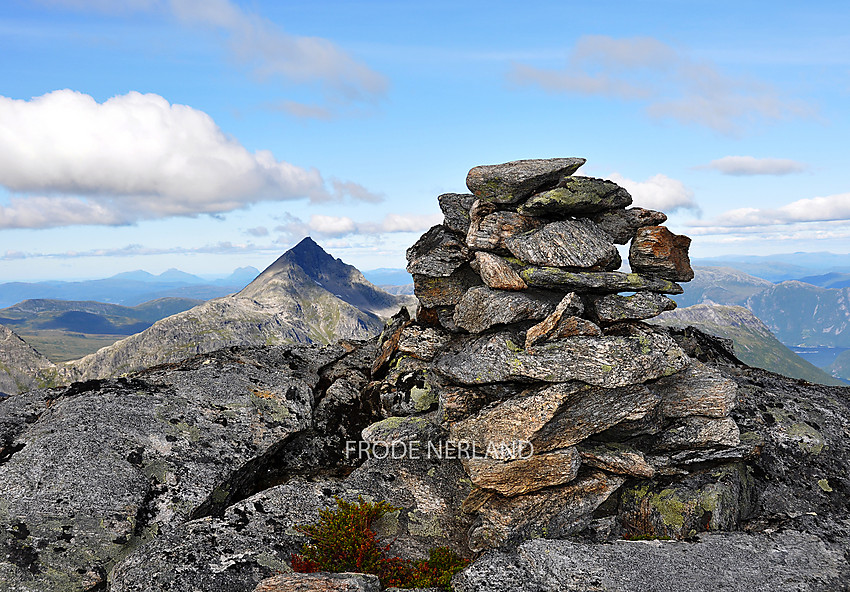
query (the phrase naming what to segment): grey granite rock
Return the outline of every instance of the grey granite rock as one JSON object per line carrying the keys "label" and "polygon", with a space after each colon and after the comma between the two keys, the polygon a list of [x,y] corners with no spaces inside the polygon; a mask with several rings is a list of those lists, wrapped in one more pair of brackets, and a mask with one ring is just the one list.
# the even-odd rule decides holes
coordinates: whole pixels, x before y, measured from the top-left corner
{"label": "grey granite rock", "polygon": [[554,159],[522,160],[495,165],[476,166],[469,171],[466,181],[467,186],[477,198],[503,203],[514,203],[544,188],[554,187],[558,182],[572,174],[587,161],[582,158],[558,158]]}
{"label": "grey granite rock", "polygon": [[516,259],[508,258],[507,260],[528,286],[568,291],[609,293],[613,292],[648,291],[670,294],[680,294],[684,291],[678,284],[664,279],[632,273],[623,273],[615,271],[596,272],[569,271],[553,267],[527,265]]}
{"label": "grey granite rock", "polygon": [[514,292],[499,290],[493,290],[485,286],[480,286],[468,290],[457,304],[454,313],[454,320],[456,325],[472,333],[479,333],[493,326],[521,321],[543,319],[555,310],[560,295],[535,291]]}
{"label": "grey granite rock", "polygon": [[587,177],[576,176],[564,178],[558,183],[558,187],[532,196],[524,203],[520,205],[518,211],[523,214],[538,216],[564,216],[585,215],[616,208],[624,208],[632,203],[632,198],[626,190],[610,181]]}
{"label": "grey granite rock", "polygon": [[674,592],[684,590],[696,592],[739,592],[743,590],[778,592],[793,590],[804,592],[845,592],[850,589],[850,571],[841,546],[824,541],[813,535],[792,530],[758,536],[742,533],[703,534],[694,542],[648,541],[620,541],[605,545],[537,539],[524,542],[515,552],[496,552],[487,554],[452,579],[455,592],[548,592],[554,590],[566,592]]}
{"label": "grey granite rock", "polygon": [[660,434],[655,444],[656,449],[663,450],[697,449],[717,446],[734,447],[740,445],[740,434],[738,426],[732,418],[716,418],[697,416],[690,416],[679,420]]}
{"label": "grey granite rock", "polygon": [[441,210],[444,215],[444,226],[455,232],[459,233],[466,237],[469,228],[470,220],[470,210],[475,199],[475,195],[467,194],[445,193],[437,197]]}
{"label": "grey granite rock", "polygon": [[613,387],[636,384],[675,373],[687,366],[689,361],[682,350],[664,333],[645,331],[629,336],[604,336],[599,338],[580,336],[535,345],[533,350],[525,350],[521,337],[507,330],[488,335],[459,338],[434,359],[434,363],[437,370],[449,379],[462,384],[479,384],[530,379],[551,382],[581,381],[598,386]]}
{"label": "grey granite rock", "polygon": [[607,235],[592,222],[586,219],[553,222],[532,231],[514,234],[507,237],[504,242],[512,254],[522,262],[535,265],[603,270],[614,270],[622,264],[618,251]]}
{"label": "grey granite rock", "polygon": [[662,212],[636,207],[631,208],[608,210],[595,215],[592,218],[602,229],[609,234],[614,242],[618,244],[626,244],[633,238],[638,228],[645,226],[653,226],[662,224],[667,220],[667,216]]}
{"label": "grey granite rock", "polygon": [[466,246],[458,236],[442,225],[437,225],[422,235],[416,243],[408,249],[406,254],[408,262],[407,271],[414,275],[422,275],[430,277],[447,277],[468,261],[468,254]]}
{"label": "grey granite rock", "polygon": [[595,318],[601,323],[609,323],[621,321],[650,319],[665,311],[675,309],[676,301],[654,292],[638,292],[630,296],[624,296],[616,294],[611,294],[591,299],[592,308]]}

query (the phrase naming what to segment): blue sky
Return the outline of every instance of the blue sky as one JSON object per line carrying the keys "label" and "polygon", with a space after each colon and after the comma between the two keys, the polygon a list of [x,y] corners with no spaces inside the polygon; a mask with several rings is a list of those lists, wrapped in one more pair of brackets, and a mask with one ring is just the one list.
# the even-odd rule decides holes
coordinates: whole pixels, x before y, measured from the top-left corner
{"label": "blue sky", "polygon": [[404,250],[440,218],[436,197],[443,192],[465,192],[465,173],[473,166],[526,158],[581,156],[589,160],[579,173],[613,179],[630,190],[637,204],[668,212],[670,228],[693,237],[692,256],[820,251],[850,252],[850,184],[847,139],[850,133],[850,6],[845,2],[727,1],[566,2],[126,0],[4,0],[0,6],[0,281],[102,277],[137,268],[157,273],[173,266],[197,274],[224,274],[243,264],[263,268],[308,233],[334,255],[363,269],[404,266]]}

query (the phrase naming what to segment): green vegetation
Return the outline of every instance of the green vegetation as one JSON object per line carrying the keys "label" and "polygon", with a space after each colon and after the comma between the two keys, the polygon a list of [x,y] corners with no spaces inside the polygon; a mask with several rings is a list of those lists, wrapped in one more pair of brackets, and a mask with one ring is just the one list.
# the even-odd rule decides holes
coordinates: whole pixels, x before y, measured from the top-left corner
{"label": "green vegetation", "polygon": [[431,549],[427,560],[412,561],[389,555],[389,544],[383,545],[372,528],[373,523],[386,514],[391,514],[401,510],[383,501],[372,503],[359,499],[358,504],[347,502],[337,497],[335,509],[321,509],[319,522],[295,528],[311,539],[304,546],[301,554],[292,554],[292,567],[294,571],[308,573],[321,571],[338,572],[355,572],[377,575],[383,587],[419,588],[438,587],[449,591],[451,577],[466,566],[468,562],[446,547]]}

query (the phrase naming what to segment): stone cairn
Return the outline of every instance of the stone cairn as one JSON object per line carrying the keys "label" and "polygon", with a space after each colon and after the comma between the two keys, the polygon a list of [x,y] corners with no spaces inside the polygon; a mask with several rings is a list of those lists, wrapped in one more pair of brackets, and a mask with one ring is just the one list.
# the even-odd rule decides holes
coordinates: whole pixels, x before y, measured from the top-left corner
{"label": "stone cairn", "polygon": [[[748,476],[742,460],[753,451],[741,445],[739,429],[729,415],[736,398],[735,383],[688,356],[669,333],[642,322],[676,306],[665,294],[681,294],[679,283],[694,278],[688,257],[689,238],[666,229],[664,213],[635,207],[628,192],[611,181],[572,175],[586,160],[578,158],[519,161],[471,169],[465,182],[472,194],[443,194],[438,199],[446,220],[425,233],[406,253],[420,304],[415,321],[398,314],[382,334],[371,387],[381,400],[387,419],[364,430],[363,440],[391,445],[422,438],[423,431],[454,444],[472,484],[461,511],[476,516],[468,536],[470,550],[483,551],[533,536],[556,538],[581,531],[682,538],[701,530],[734,529],[744,510]],[[622,263],[616,244],[629,244],[630,274],[617,271]]]}

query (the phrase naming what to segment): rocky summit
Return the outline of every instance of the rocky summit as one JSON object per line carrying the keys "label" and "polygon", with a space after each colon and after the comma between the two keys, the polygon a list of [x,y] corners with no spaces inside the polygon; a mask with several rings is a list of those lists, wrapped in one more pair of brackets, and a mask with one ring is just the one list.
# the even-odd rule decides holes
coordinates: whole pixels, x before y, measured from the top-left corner
{"label": "rocky summit", "polygon": [[[291,558],[308,539],[297,527],[313,522],[335,500],[385,500],[396,508],[371,525],[393,555],[423,559],[433,547],[446,546],[473,561],[451,580],[454,591],[777,591],[838,592],[850,590],[850,466],[848,389],[812,384],[748,367],[736,357],[728,342],[692,328],[663,328],[646,322],[674,306],[668,295],[690,276],[687,239],[666,229],[662,213],[630,207],[629,193],[609,181],[572,176],[585,160],[568,158],[476,167],[468,177],[470,193],[439,196],[446,222],[427,231],[407,253],[419,303],[415,316],[402,309],[371,341],[227,348],[137,372],[121,379],[80,381],[64,388],[39,389],[0,400],[0,589],[12,592],[106,591],[115,592],[379,590],[374,575],[292,573]],[[619,272],[615,244],[628,244],[632,274]],[[268,272],[270,282],[293,269],[288,263]]]}

